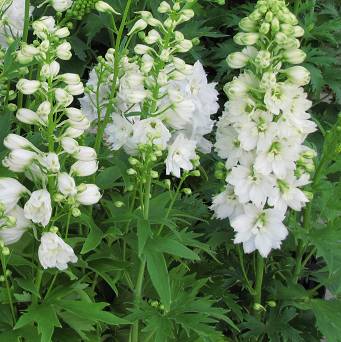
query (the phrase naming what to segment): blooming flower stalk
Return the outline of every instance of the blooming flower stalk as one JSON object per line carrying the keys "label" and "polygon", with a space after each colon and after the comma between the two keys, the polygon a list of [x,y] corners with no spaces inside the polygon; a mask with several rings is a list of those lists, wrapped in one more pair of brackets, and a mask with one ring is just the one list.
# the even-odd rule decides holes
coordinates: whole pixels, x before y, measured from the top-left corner
{"label": "blooming flower stalk", "polygon": [[[31,95],[31,102],[26,102],[29,106],[17,110],[16,118],[19,122],[37,127],[44,143],[38,147],[21,135],[10,133],[3,142],[9,153],[3,160],[3,165],[15,173],[22,174],[34,184],[31,192],[15,178],[0,178],[0,189],[4,188],[0,195],[2,210],[0,238],[7,244],[13,243],[19,240],[28,227],[35,226],[41,241],[38,254],[41,264],[44,268],[55,267],[61,270],[66,269],[69,262],[75,263],[77,259],[71,247],[67,245],[57,233],[59,229],[55,225],[59,217],[68,216],[67,226],[60,230],[60,234],[67,237],[71,215],[77,216],[81,214],[78,208],[81,205],[93,205],[102,198],[98,188],[95,184],[86,184],[77,181],[77,177],[87,177],[97,172],[97,155],[94,149],[80,145],[77,141],[89,127],[90,123],[80,110],[70,106],[75,97],[84,93],[83,85],[78,74],[60,73],[60,66],[58,60],[67,60],[71,58],[70,45],[66,39],[70,34],[68,28],[56,24],[54,17],[45,16],[32,23],[35,37],[34,44],[23,44],[17,54],[17,61],[25,66],[28,62],[39,67],[36,79],[20,79],[15,87],[24,95]],[[53,1],[52,5],[59,11],[63,11],[72,5],[72,1]],[[20,201],[24,201],[23,208],[20,207]]]}
{"label": "blooming flower stalk", "polygon": [[236,44],[245,46],[242,51],[230,54],[227,58],[227,62],[231,68],[242,69],[240,75],[227,84],[224,89],[229,99],[222,116],[217,125],[215,149],[220,157],[226,160],[226,189],[214,198],[212,208],[220,219],[229,218],[232,227],[236,233],[234,243],[243,243],[244,251],[248,253],[258,250],[263,257],[267,257],[272,249],[280,248],[282,242],[289,233],[283,223],[287,209],[300,211],[309,200],[301,187],[309,183],[309,174],[312,170],[315,152],[304,144],[307,135],[315,131],[316,127],[308,112],[311,105],[302,86],[308,84],[310,79],[308,70],[301,66],[295,65],[302,63],[306,54],[301,50],[298,38],[305,32],[298,24],[297,18],[288,9],[283,0],[259,0],[254,11],[240,22],[241,32],[234,37]]}

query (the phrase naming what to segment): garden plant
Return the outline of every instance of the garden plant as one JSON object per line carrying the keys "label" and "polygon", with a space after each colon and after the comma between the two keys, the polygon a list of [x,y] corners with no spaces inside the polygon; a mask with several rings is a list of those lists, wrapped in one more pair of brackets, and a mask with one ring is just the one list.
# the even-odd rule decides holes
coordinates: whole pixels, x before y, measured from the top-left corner
{"label": "garden plant", "polygon": [[243,341],[298,342],[341,341],[341,71],[341,3],[337,0],[166,0],[0,0],[0,342],[101,342],[204,342]]}

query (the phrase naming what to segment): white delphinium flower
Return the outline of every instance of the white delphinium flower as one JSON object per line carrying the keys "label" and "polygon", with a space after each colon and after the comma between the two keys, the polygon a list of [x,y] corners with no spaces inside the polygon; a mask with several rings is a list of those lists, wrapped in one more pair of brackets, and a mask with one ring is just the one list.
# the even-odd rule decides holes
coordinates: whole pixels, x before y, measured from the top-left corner
{"label": "white delphinium flower", "polygon": [[195,150],[196,146],[196,142],[192,140],[187,139],[183,134],[178,134],[173,143],[169,146],[168,150],[168,154],[167,158],[165,162],[166,166],[166,175],[172,174],[180,179],[181,173],[181,169],[188,171],[192,170],[193,166],[192,161],[196,158],[196,154]]}
{"label": "white delphinium flower", "polygon": [[109,146],[114,150],[118,150],[127,143],[128,139],[132,135],[133,131],[133,125],[128,118],[123,117],[117,114],[113,114],[112,119],[112,123],[107,126],[106,131],[106,140]]}
{"label": "white delphinium flower", "polygon": [[243,207],[237,197],[232,186],[227,185],[225,190],[217,195],[213,197],[212,204],[209,208],[215,212],[215,216],[219,219],[223,219],[228,218],[232,219],[233,217],[237,216],[243,212]]}
{"label": "white delphinium flower", "polygon": [[94,184],[83,184],[83,189],[81,186],[81,191],[78,191],[76,197],[77,202],[83,205],[92,205],[98,203],[101,198],[101,194],[98,187]]}
{"label": "white delphinium flower", "polygon": [[70,246],[63,241],[57,234],[51,232],[47,232],[42,235],[41,239],[41,243],[38,250],[38,254],[40,263],[44,269],[51,268],[56,268],[62,271],[67,269],[69,263],[76,263],[78,259],[73,250]]}
{"label": "white delphinium flower", "polygon": [[58,189],[58,191],[61,193],[66,196],[73,196],[77,194],[77,190],[76,183],[73,177],[66,173],[67,172],[63,172],[58,175],[57,183]]}
{"label": "white delphinium flower", "polygon": [[37,153],[35,152],[24,149],[15,149],[10,152],[8,156],[4,158],[3,162],[2,162],[5,167],[14,172],[24,172],[32,163],[37,156]]}
{"label": "white delphinium flower", "polygon": [[24,214],[24,210],[19,206],[15,206],[12,210],[7,213],[7,216],[13,218],[13,222],[11,224],[7,224],[7,220],[1,219],[0,222],[0,226],[5,225],[0,231],[0,238],[4,243],[6,245],[10,245],[15,243],[20,240],[23,235],[31,225],[31,222],[25,218]]}
{"label": "white delphinium flower", "polygon": [[45,189],[40,189],[42,190],[37,190],[32,193],[30,199],[26,203],[24,207],[25,218],[32,220],[32,222],[40,224],[44,226],[47,226],[50,220],[52,213],[51,197],[49,192]]}
{"label": "white delphinium flower", "polygon": [[[22,0],[5,0],[0,3],[0,12],[5,11],[1,18],[3,22],[0,26],[0,45],[6,47],[8,38],[16,38],[21,36],[23,32],[25,12],[25,7]],[[30,6],[29,10],[29,14],[31,17],[34,7]]]}
{"label": "white delphinium flower", "polygon": [[29,193],[28,189],[20,183],[20,182],[13,178],[5,177],[1,177],[0,180],[0,203],[5,206],[6,213],[12,210],[17,204],[20,199],[24,194]]}
{"label": "white delphinium flower", "polygon": [[[299,188],[309,183],[309,172],[314,171],[313,154],[303,144],[308,135],[317,129],[308,111],[312,105],[302,87],[309,82],[309,73],[303,66],[288,67],[287,63],[298,64],[304,60],[305,53],[299,49],[299,42],[294,35],[301,36],[303,29],[298,27],[296,17],[290,13],[283,1],[276,0],[266,2],[258,1],[255,12],[241,21],[240,28],[247,32],[236,34],[235,43],[242,45],[254,45],[241,53],[234,53],[227,58],[228,62],[233,68],[244,67],[247,68],[223,88],[229,98],[222,116],[218,123],[215,148],[219,156],[226,160],[227,177],[226,181],[232,188],[231,193],[238,202],[244,206],[244,213],[236,217],[230,217],[230,222],[236,233],[235,243],[243,243],[244,251],[248,253],[257,249],[263,257],[267,256],[272,248],[279,248],[288,231],[283,224],[287,208],[300,211],[308,201],[308,196]],[[219,206],[219,201],[223,201],[223,195],[214,198],[212,208],[218,218],[223,218],[222,209],[226,213],[233,212],[235,205],[233,201],[227,201],[230,208]],[[291,18],[289,23],[280,13],[286,13]],[[269,13],[273,16],[270,23],[268,19]]]}
{"label": "white delphinium flower", "polygon": [[70,8],[72,5],[73,1],[71,0],[52,0],[51,4],[54,9],[59,12],[63,12]]}
{"label": "white delphinium flower", "polygon": [[282,222],[283,222],[285,215],[285,211],[278,209],[266,209],[258,208],[250,204],[244,205],[244,213],[236,217],[231,220],[231,225],[236,233],[234,241],[236,243],[242,243],[245,253],[250,253],[257,249],[263,257],[267,257],[271,250],[280,248],[282,240],[284,240],[288,234],[287,229]]}

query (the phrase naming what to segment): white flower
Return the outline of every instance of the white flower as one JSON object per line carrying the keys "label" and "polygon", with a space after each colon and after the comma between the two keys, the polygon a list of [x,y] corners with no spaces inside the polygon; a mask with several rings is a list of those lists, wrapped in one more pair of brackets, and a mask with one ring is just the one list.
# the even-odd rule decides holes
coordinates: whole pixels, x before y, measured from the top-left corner
{"label": "white flower", "polygon": [[58,191],[64,195],[67,196],[72,196],[76,195],[77,191],[76,183],[75,182],[74,178],[65,172],[59,174],[57,179]]}
{"label": "white flower", "polygon": [[257,249],[263,257],[267,257],[271,250],[280,248],[282,240],[284,240],[288,234],[287,229],[282,222],[283,222],[285,215],[283,210],[273,209],[264,209],[258,208],[249,204],[244,206],[244,213],[236,217],[231,221],[231,225],[236,233],[234,241],[236,244],[243,243],[244,253],[250,253]]}
{"label": "white flower", "polygon": [[85,161],[92,161],[97,159],[97,154],[95,150],[95,149],[92,148],[87,146],[79,146],[78,150],[72,156],[78,160]]}
{"label": "white flower", "polygon": [[40,189],[42,190],[37,190],[32,193],[30,199],[26,203],[24,207],[25,218],[32,220],[35,223],[41,224],[45,227],[49,222],[52,214],[52,210],[50,193],[45,189]]}
{"label": "white flower", "polygon": [[71,166],[71,174],[76,175],[74,176],[84,177],[92,175],[96,172],[98,168],[98,164],[97,161],[94,160],[90,161],[82,161],[80,160],[76,162]]}
{"label": "white flower", "polygon": [[291,64],[300,64],[305,60],[306,56],[305,52],[299,49],[295,48],[292,49],[283,51],[283,57],[285,61]]}
{"label": "white flower", "polygon": [[71,49],[72,48],[70,43],[68,42],[63,42],[63,43],[59,45],[56,49],[56,54],[58,58],[63,60],[67,60],[71,59],[72,56]]}
{"label": "white flower", "polygon": [[[8,47],[7,46],[6,38],[14,36],[13,38],[20,37],[23,32],[25,12],[25,7],[22,0],[13,0],[9,2],[3,2],[0,6],[2,11],[7,8],[5,12],[2,16],[2,23],[0,26],[0,45],[4,47]],[[29,12],[30,17],[34,8],[30,5]]]}
{"label": "white flower", "polygon": [[50,152],[43,156],[40,161],[41,165],[49,171],[49,172],[54,173],[58,173],[60,169],[60,165],[58,156],[56,153]]}
{"label": "white flower", "polygon": [[230,54],[229,54],[227,58],[227,62],[230,67],[230,68],[237,69],[242,68],[246,65],[249,60],[249,57],[243,53],[241,52],[235,52]]}
{"label": "white flower", "polygon": [[193,165],[191,161],[196,158],[196,154],[195,150],[196,146],[196,142],[188,139],[182,134],[179,134],[174,141],[168,148],[168,155],[166,161],[165,160],[166,166],[166,175],[172,174],[180,179],[181,173],[181,169],[188,171],[193,170]]}
{"label": "white flower", "polygon": [[112,123],[107,126],[105,133],[106,133],[105,137],[106,141],[113,150],[117,150],[126,144],[129,138],[133,131],[133,126],[128,119],[120,116],[121,115],[114,114],[112,117]]}
{"label": "white flower", "polygon": [[73,154],[77,152],[79,148],[79,145],[77,141],[70,137],[69,137],[66,136],[61,139],[61,144],[63,148],[66,153]]}
{"label": "white flower", "polygon": [[54,61],[52,63],[48,64],[44,64],[41,69],[40,74],[45,78],[53,78],[57,76],[60,70],[60,65],[58,62]]}
{"label": "white flower", "polygon": [[29,193],[28,189],[21,184],[20,182],[13,178],[4,177],[0,177],[0,203],[4,205],[7,212],[11,211],[17,204],[23,194],[28,193]]}
{"label": "white flower", "polygon": [[[24,210],[19,206],[15,206],[12,210],[7,213],[7,216],[15,218],[15,223],[0,230],[0,238],[4,243],[6,245],[10,245],[15,243],[20,240],[22,236],[30,226],[31,222],[25,218],[24,214]],[[4,220],[0,220],[0,225],[5,224]]]}
{"label": "white flower", "polygon": [[19,91],[26,95],[30,95],[34,93],[39,89],[41,85],[40,81],[34,80],[20,79],[17,84],[16,86]]}
{"label": "white flower", "polygon": [[25,108],[21,108],[17,111],[16,116],[16,117],[19,121],[30,125],[39,124],[39,123],[45,126],[46,122],[43,122],[41,117],[35,112],[29,109]]}
{"label": "white flower", "polygon": [[91,205],[96,204],[100,200],[101,196],[98,186],[94,184],[82,184],[85,186],[83,190],[79,192],[78,191],[76,198],[77,202],[78,202],[83,205]]}
{"label": "white flower", "polygon": [[51,103],[48,101],[43,101],[38,107],[36,113],[39,117],[41,122],[42,122],[46,125],[48,121],[49,114],[51,113]]}
{"label": "white flower", "polygon": [[16,149],[12,151],[11,151],[7,157],[3,160],[3,165],[9,169],[14,172],[24,172],[28,166],[29,167],[32,164],[33,160],[37,157],[37,153],[23,149]]}
{"label": "white flower", "polygon": [[211,204],[210,209],[214,211],[215,215],[218,219],[223,219],[228,218],[232,219],[242,213],[243,207],[238,200],[233,190],[233,186],[227,185],[225,191],[224,191],[213,197],[212,206]]}
{"label": "white flower", "polygon": [[239,165],[232,168],[231,173],[227,177],[227,182],[234,186],[234,191],[237,196],[239,200],[242,204],[246,203],[250,201],[257,207],[263,207],[266,202],[268,196],[272,195],[274,183],[273,177],[269,176],[265,176],[257,172],[254,168],[252,164],[247,166]]}
{"label": "white flower", "polygon": [[299,86],[303,86],[309,83],[310,81],[310,72],[305,68],[301,66],[295,66],[290,68],[289,68],[284,71],[288,78],[290,82],[291,82]]}
{"label": "white flower", "polygon": [[136,151],[139,145],[147,144],[151,144],[157,146],[162,150],[166,148],[171,135],[167,128],[159,118],[147,118],[134,123],[132,136],[129,139],[127,148],[132,151]]}
{"label": "white flower", "polygon": [[7,135],[3,142],[4,146],[8,149],[10,150],[21,149],[25,149],[32,148],[33,146],[31,142],[30,142],[25,138],[19,135],[11,133],[12,134]]}
{"label": "white flower", "polygon": [[51,4],[55,10],[59,12],[63,12],[70,8],[72,5],[73,1],[71,0],[52,0]]}
{"label": "white flower", "polygon": [[56,268],[62,271],[67,269],[69,262],[76,263],[78,259],[74,252],[72,248],[61,239],[57,234],[51,232],[47,232],[42,234],[41,243],[38,250],[38,254],[39,260],[41,264],[44,269],[51,268]]}
{"label": "white flower", "polygon": [[277,179],[276,185],[274,189],[273,195],[269,199],[269,204],[277,208],[281,208],[285,210],[289,207],[294,210],[300,211],[305,205],[309,201],[304,192],[298,188],[310,183],[308,174],[304,174],[298,179],[292,174],[288,174],[285,179]]}
{"label": "white flower", "polygon": [[60,105],[68,107],[73,101],[73,96],[68,93],[68,92],[61,88],[57,88],[55,91],[55,96],[56,100]]}

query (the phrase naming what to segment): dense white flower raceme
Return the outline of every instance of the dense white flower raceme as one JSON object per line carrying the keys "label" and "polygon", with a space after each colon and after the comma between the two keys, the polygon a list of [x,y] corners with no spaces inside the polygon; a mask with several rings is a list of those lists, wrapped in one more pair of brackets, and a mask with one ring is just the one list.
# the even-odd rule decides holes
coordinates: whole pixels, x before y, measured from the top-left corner
{"label": "dense white flower raceme", "polygon": [[[25,12],[25,6],[23,0],[5,0],[0,2],[0,18],[2,22],[0,26],[0,46],[7,47],[7,38],[16,38],[21,36],[23,32]],[[34,8],[31,5],[28,13],[32,14]]]}
{"label": "dense white flower raceme", "polygon": [[[235,37],[235,43],[248,46],[241,52],[232,53],[226,60],[231,68],[246,68],[224,88],[229,100],[225,106],[224,112],[217,125],[215,149],[220,157],[226,160],[227,186],[226,190],[214,197],[211,209],[215,211],[216,217],[222,219],[228,217],[235,232],[235,243],[242,243],[246,254],[256,250],[265,258],[272,249],[280,248],[282,242],[288,233],[283,223],[288,207],[299,212],[308,201],[307,195],[299,188],[309,183],[314,151],[303,145],[307,135],[315,131],[316,127],[308,112],[311,105],[302,86],[309,82],[309,72],[302,66],[288,67],[288,64],[300,64],[306,55],[299,48],[299,42],[293,32],[303,31],[297,24],[297,18],[291,14],[282,0],[274,1],[259,1],[254,12],[246,20],[242,20],[240,26],[245,32],[238,33]],[[274,23],[268,24],[265,17],[267,11],[273,11],[281,26]]]}
{"label": "dense white flower raceme", "polygon": [[[90,126],[90,122],[81,110],[71,107],[74,97],[83,94],[84,88],[78,74],[69,73],[61,74],[58,59],[66,60],[71,58],[70,45],[65,39],[70,33],[67,27],[58,26],[53,16],[45,16],[32,23],[35,37],[35,45],[23,44],[16,53],[18,63],[25,64],[33,62],[39,63],[37,80],[21,78],[16,87],[22,94],[31,96],[31,101],[25,101],[28,107],[18,109],[16,116],[17,120],[28,125],[36,125],[44,142],[39,149],[25,137],[10,133],[4,140],[4,146],[10,151],[3,161],[3,165],[13,172],[20,173],[24,183],[26,176],[31,182],[30,191],[14,178],[0,178],[0,237],[6,245],[19,240],[28,227],[35,225],[37,234],[41,236],[42,243],[39,248],[39,259],[44,268],[53,267],[64,270],[69,262],[76,262],[77,258],[72,249],[55,233],[59,230],[68,237],[69,223],[62,222],[61,230],[56,225],[60,222],[60,217],[80,216],[79,206],[83,205],[93,205],[102,198],[98,187],[93,184],[77,184],[75,176],[86,177],[95,173],[98,167],[96,150],[87,146],[81,146],[77,141]],[[57,11],[65,11],[73,2],[68,0],[51,2]],[[22,209],[19,202],[25,202]]]}
{"label": "dense white flower raceme", "polygon": [[[133,58],[123,57],[120,61],[117,83],[113,85],[115,64],[114,51],[109,49],[104,59],[100,59],[98,65],[91,71],[85,95],[80,101],[82,110],[92,123],[93,133],[101,125],[104,118],[109,117],[104,136],[106,142],[112,150],[118,150],[122,148],[130,155],[138,155],[140,147],[150,146],[159,151],[168,151],[168,156],[164,159],[168,173],[177,177],[181,177],[181,170],[189,171],[193,169],[191,158],[197,158],[196,150],[207,154],[211,149],[211,143],[205,138],[213,130],[214,122],[211,117],[218,109],[218,94],[213,83],[209,83],[202,64],[198,61],[193,65],[188,65],[180,58],[175,55],[180,52],[187,52],[192,46],[192,42],[184,38],[183,34],[174,29],[180,22],[174,22],[171,27],[166,27],[169,31],[167,40],[162,36],[166,33],[159,28],[164,24],[153,17],[151,13],[144,11],[129,33],[129,35],[152,26],[143,39],[145,44],[137,44],[134,52],[138,55]],[[182,17],[182,21],[189,20],[192,16],[192,11],[188,10]],[[111,101],[114,93],[116,101]]]}
{"label": "dense white flower raceme", "polygon": [[68,268],[68,263],[76,263],[78,259],[73,250],[72,247],[67,244],[56,234],[51,232],[46,232],[48,233],[43,233],[38,251],[39,260],[41,264],[44,269],[51,268],[56,268],[62,271]]}

